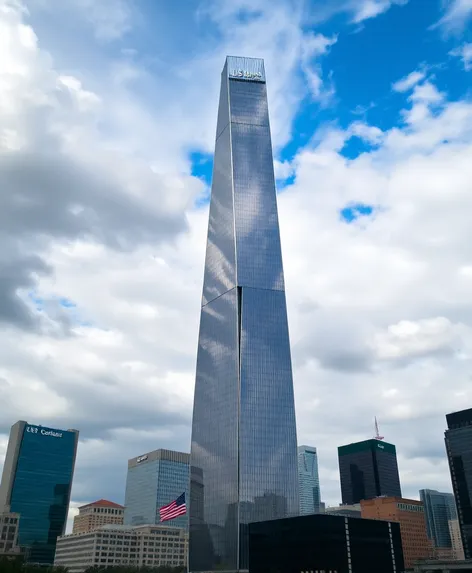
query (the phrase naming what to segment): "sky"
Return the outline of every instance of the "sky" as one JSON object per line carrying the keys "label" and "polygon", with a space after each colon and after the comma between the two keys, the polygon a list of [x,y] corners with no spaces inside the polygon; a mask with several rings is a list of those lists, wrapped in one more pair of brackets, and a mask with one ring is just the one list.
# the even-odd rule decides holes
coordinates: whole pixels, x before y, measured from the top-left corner
{"label": "sky", "polygon": [[294,375],[298,442],[318,447],[322,499],[330,506],[341,502],[336,446],[373,437],[375,415],[385,440],[396,444],[403,496],[417,499],[420,487],[451,491],[443,434],[446,412],[472,407],[472,127],[472,0],[189,0],[180,3],[163,0],[0,0],[0,425],[0,461],[5,454],[10,426],[19,419],[55,428],[77,428],[81,432],[69,518],[79,505],[101,498],[123,503],[128,458],[159,448],[189,450],[196,353],[220,75],[227,54],[265,58]]}

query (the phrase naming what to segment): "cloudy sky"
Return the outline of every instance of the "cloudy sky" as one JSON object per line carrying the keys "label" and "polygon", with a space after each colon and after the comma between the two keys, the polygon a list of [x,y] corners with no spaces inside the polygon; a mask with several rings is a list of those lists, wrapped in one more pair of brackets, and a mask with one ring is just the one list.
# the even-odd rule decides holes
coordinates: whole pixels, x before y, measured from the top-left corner
{"label": "cloudy sky", "polygon": [[73,494],[73,507],[102,497],[123,503],[127,458],[161,447],[188,450],[208,206],[220,74],[226,54],[265,57],[279,196],[279,209],[293,359],[299,442],[318,446],[322,497],[329,505],[340,502],[336,446],[373,436],[373,418],[377,414],[383,436],[396,445],[404,495],[415,498],[422,486],[451,491],[443,440],[446,412],[472,406],[472,127],[472,0],[408,0],[151,0],[0,0],[0,458],[4,457],[10,425],[18,420],[81,431]]}

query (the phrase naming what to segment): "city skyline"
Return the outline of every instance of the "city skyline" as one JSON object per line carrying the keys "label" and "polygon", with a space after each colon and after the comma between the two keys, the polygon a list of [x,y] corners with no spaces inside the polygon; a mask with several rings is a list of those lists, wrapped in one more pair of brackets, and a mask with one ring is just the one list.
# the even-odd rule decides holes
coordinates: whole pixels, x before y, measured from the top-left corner
{"label": "city skyline", "polygon": [[270,83],[269,99],[281,228],[299,443],[316,445],[323,501],[332,506],[340,501],[336,446],[370,438],[375,415],[387,442],[396,444],[404,497],[417,497],[419,489],[452,490],[443,440],[444,414],[472,405],[469,380],[472,321],[470,314],[471,238],[468,220],[471,110],[465,28],[469,14],[453,12],[454,2],[430,1],[419,11],[417,2],[334,0],[328,3],[306,0],[307,10],[294,10],[292,0],[258,0],[251,11],[243,2],[191,0],[178,12],[172,3],[139,3],[126,0],[106,0],[106,8],[85,9],[86,2],[72,0],[67,11],[59,1],[0,1],[1,97],[0,109],[0,233],[0,381],[3,399],[0,408],[0,466],[5,456],[10,425],[20,418],[55,428],[77,427],[81,433],[72,494],[72,509],[102,497],[123,504],[128,458],[159,448],[188,452],[209,193],[221,63],[227,54],[241,53],[264,58]]}

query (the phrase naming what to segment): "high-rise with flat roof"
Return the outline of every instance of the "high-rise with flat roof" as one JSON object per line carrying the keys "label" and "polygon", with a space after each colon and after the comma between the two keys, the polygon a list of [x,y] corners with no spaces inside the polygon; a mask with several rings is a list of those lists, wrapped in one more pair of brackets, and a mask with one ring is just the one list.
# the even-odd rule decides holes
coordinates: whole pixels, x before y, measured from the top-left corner
{"label": "high-rise with flat roof", "polygon": [[320,486],[318,470],[318,464],[317,451],[315,447],[302,445],[298,447],[298,465],[299,487],[300,511],[300,515],[319,513],[321,501],[320,496]]}
{"label": "high-rise with flat roof", "polygon": [[263,60],[243,57],[227,57],[222,74],[217,126],[197,360],[191,453],[189,571],[233,571],[248,568],[248,523],[299,514],[296,428],[291,359],[268,108],[266,80]]}
{"label": "high-rise with flat roof", "polygon": [[72,533],[84,533],[93,530],[102,525],[111,524],[122,525],[124,517],[124,506],[115,503],[107,500],[102,499],[95,502],[84,505],[78,508],[79,513],[74,518]]}
{"label": "high-rise with flat roof", "polygon": [[9,511],[20,514],[18,533],[18,544],[25,548],[28,561],[33,563],[46,564],[53,564],[57,537],[64,533],[68,512],[79,433],[75,430],[62,430],[33,425],[23,421],[19,421],[12,426],[5,460],[0,488],[0,510]]}
{"label": "high-rise with flat roof", "polygon": [[448,428],[445,432],[445,441],[454,494],[455,498],[464,552],[466,559],[472,559],[472,408],[445,415]]}
{"label": "high-rise with flat roof", "polygon": [[395,445],[375,439],[371,439],[338,447],[338,457],[340,472],[342,504],[355,504],[364,499],[372,499],[379,496],[396,496],[401,497],[401,490]]}
{"label": "high-rise with flat roof", "polygon": [[[126,483],[124,521],[124,525],[133,525],[156,524],[160,523],[159,509],[175,500],[184,492],[188,499],[189,477],[189,454],[165,449],[159,449],[133,458],[128,461],[128,470]],[[188,515],[182,515],[172,520],[169,525],[186,529],[188,525]]]}
{"label": "high-rise with flat roof", "polygon": [[[420,492],[420,498],[423,503],[428,537],[433,542],[435,550],[449,550],[452,556],[452,543],[449,528],[449,521],[457,518],[457,514],[454,496],[452,493],[446,493],[428,489],[422,489]],[[442,557],[448,557],[448,553],[443,551],[438,554]]]}

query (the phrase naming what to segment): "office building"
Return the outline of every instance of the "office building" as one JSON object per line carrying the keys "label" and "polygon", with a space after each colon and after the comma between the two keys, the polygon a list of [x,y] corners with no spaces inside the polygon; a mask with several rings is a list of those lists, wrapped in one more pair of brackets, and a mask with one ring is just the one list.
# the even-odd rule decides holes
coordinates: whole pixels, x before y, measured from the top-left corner
{"label": "office building", "polygon": [[401,535],[405,565],[406,569],[412,567],[415,561],[427,559],[433,556],[433,546],[427,535],[423,504],[419,501],[395,497],[382,497],[374,499],[361,501],[361,510],[362,518],[394,521],[399,523]]}
{"label": "office building", "polygon": [[455,519],[449,521],[449,530],[451,539],[452,551],[452,560],[463,560],[465,559],[461,536],[459,520]]}
{"label": "office building", "polygon": [[102,499],[95,502],[79,507],[79,514],[74,517],[73,528],[72,533],[83,533],[91,531],[103,525],[109,524],[118,525],[123,525],[124,513],[124,506],[115,503],[107,500]]}
{"label": "office building", "polygon": [[0,513],[0,558],[4,556],[15,556],[20,554],[20,548],[18,544],[18,538],[19,514],[8,512]]}
{"label": "office building", "polygon": [[448,414],[446,418],[448,428],[445,433],[445,442],[459,522],[465,558],[472,559],[472,408],[468,409]]}
{"label": "office building", "polygon": [[354,504],[350,505],[346,504],[342,504],[338,506],[333,506],[325,508],[324,512],[325,514],[338,515],[348,517],[354,517],[361,518],[361,508],[360,504]]}
{"label": "office building", "polygon": [[[175,500],[185,492],[188,499],[189,477],[189,454],[165,449],[159,449],[128,460],[128,470],[126,484],[124,520],[125,525],[157,524],[160,522],[159,509]],[[169,525],[186,529],[188,525],[188,514],[173,519]]]}
{"label": "office building", "polygon": [[298,465],[300,515],[304,515],[316,513],[320,513],[321,500],[320,497],[320,485],[319,481],[317,451],[315,447],[307,446],[298,446]]}
{"label": "office building", "polygon": [[20,514],[18,537],[18,544],[25,548],[28,561],[33,563],[46,564],[53,564],[57,536],[63,534],[66,525],[79,433],[75,430],[61,430],[28,424],[24,421],[19,421],[11,428],[0,488],[0,510],[9,511]]}
{"label": "office building", "polygon": [[87,569],[92,567],[103,568],[110,568],[121,565],[139,568],[144,567],[157,567],[161,566],[178,567],[186,566],[188,547],[188,535],[185,529],[159,525],[147,525],[134,527],[114,525],[104,525],[93,531],[83,533],[66,535],[58,538],[54,565],[68,568],[68,573],[82,573]]}
{"label": "office building", "polygon": [[457,518],[457,514],[454,497],[452,493],[445,493],[429,489],[422,489],[420,492],[420,498],[424,506],[425,517],[428,537],[433,543],[436,556],[441,559],[452,559],[452,543],[449,528],[449,521]]}
{"label": "office building", "polygon": [[247,533],[250,522],[299,514],[296,427],[290,349],[265,76],[263,59],[228,57],[222,73],[216,137],[198,351],[192,431],[191,460],[189,571],[231,570],[248,569]]}
{"label": "office building", "polygon": [[375,439],[368,440],[338,447],[338,457],[340,472],[342,504],[357,504],[363,499],[372,499],[379,496],[394,496],[401,497],[401,489],[397,462],[396,449],[394,445]]}
{"label": "office building", "polygon": [[249,569],[251,573],[270,573],[277,571],[288,573],[313,572],[358,573],[403,573],[404,567],[399,523],[359,519],[329,515],[316,514],[292,518],[249,524]]}

